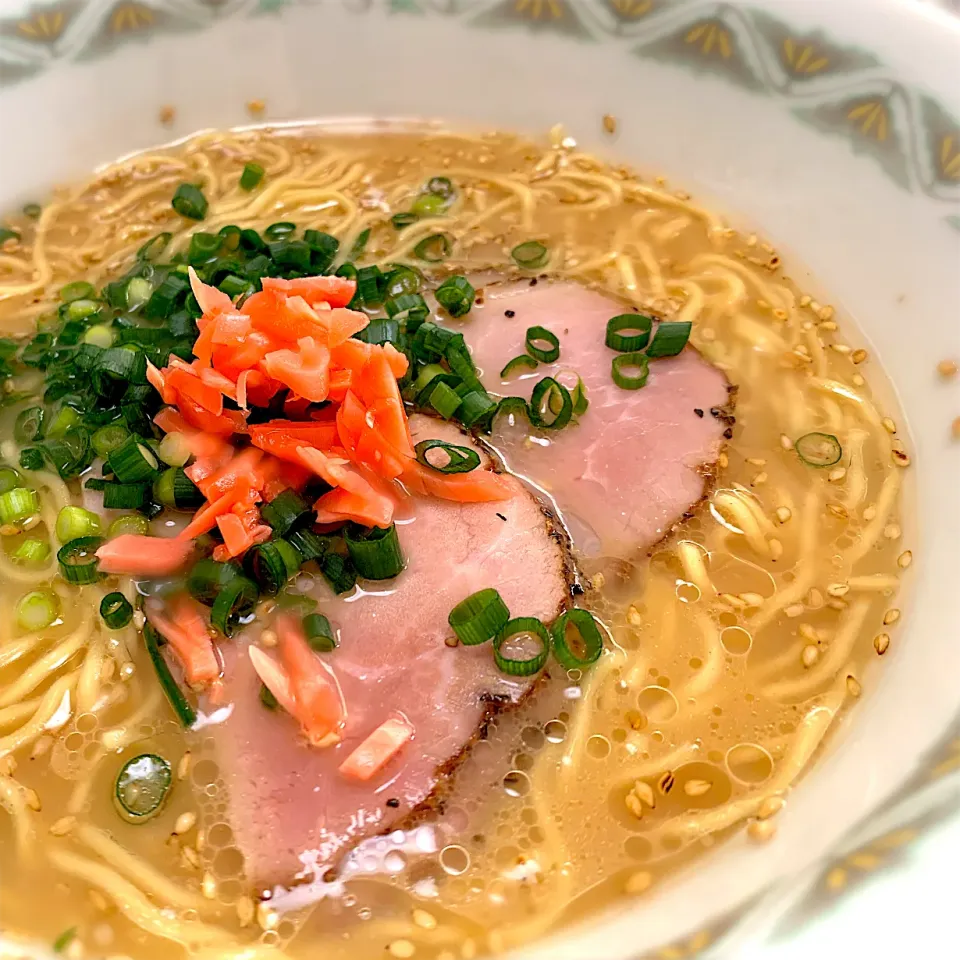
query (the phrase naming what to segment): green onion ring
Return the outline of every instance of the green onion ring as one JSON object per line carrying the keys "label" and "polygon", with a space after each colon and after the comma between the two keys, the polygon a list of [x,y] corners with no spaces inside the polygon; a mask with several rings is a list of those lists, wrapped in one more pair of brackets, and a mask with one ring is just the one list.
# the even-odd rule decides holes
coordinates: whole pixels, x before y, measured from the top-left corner
{"label": "green onion ring", "polygon": [[[601,657],[604,645],[603,636],[595,618],[589,611],[579,608],[574,608],[563,613],[553,624],[552,633],[554,656],[561,665],[567,669],[576,669],[588,666]],[[567,629],[570,624],[575,628],[582,644],[583,650],[582,657],[570,647],[567,637]]]}
{"label": "green onion ring", "polygon": [[62,546],[57,555],[61,575],[67,582],[75,584],[88,584],[95,583],[100,576],[96,552],[104,542],[103,538],[94,536],[87,536],[74,539]]}
{"label": "green onion ring", "polygon": [[805,464],[819,468],[832,466],[839,462],[842,456],[842,448],[836,436],[819,432],[813,432],[796,439],[794,446],[799,457]]}
{"label": "green onion ring", "polygon": [[[480,466],[480,458],[476,451],[466,447],[455,445],[439,439],[429,439],[419,442],[415,447],[415,452],[418,462],[442,474],[454,474],[470,472]],[[450,459],[446,465],[439,466],[429,460],[427,455],[431,450],[440,448],[446,453]]]}
{"label": "green onion ring", "polygon": [[386,580],[398,576],[406,566],[394,523],[387,528],[373,527],[367,530],[356,524],[350,524],[345,529],[344,538],[348,553],[358,576],[370,580]]}
{"label": "green onion ring", "polygon": [[495,637],[510,620],[509,610],[495,588],[485,588],[467,597],[453,608],[448,617],[448,622],[461,643],[468,646],[481,644]]}
{"label": "green onion ring", "polygon": [[[557,336],[547,329],[541,326],[532,326],[526,332],[525,344],[527,352],[538,361],[546,363],[553,363],[559,358],[560,352],[559,340]],[[542,343],[550,344],[546,349],[538,345]]]}
{"label": "green onion ring", "polygon": [[550,256],[547,247],[539,241],[526,241],[513,248],[510,255],[517,265],[525,269],[537,269],[545,265]]}
{"label": "green onion ring", "polygon": [[501,380],[505,380],[517,372],[523,370],[534,370],[538,365],[538,361],[532,356],[528,354],[523,354],[513,358],[504,366],[500,372],[500,376]]}
{"label": "green onion ring", "polygon": [[[569,391],[552,377],[545,377],[535,385],[528,409],[531,422],[534,426],[544,429],[561,429],[569,423],[573,414],[573,402]],[[555,398],[560,400],[558,411],[555,407]],[[553,419],[548,419],[549,414],[553,414]]]}
{"label": "green onion ring", "polygon": [[[534,617],[518,617],[508,621],[500,631],[493,642],[494,659],[497,666],[503,673],[514,676],[530,676],[539,672],[545,666],[551,647],[550,633],[541,621]],[[534,657],[526,659],[516,659],[505,656],[502,652],[503,645],[512,638],[525,633],[533,635],[540,641],[541,649]]]}
{"label": "green onion ring", "polygon": [[[646,347],[649,342],[653,323],[652,318],[641,314],[621,314],[610,319],[607,324],[605,342],[606,346],[619,352],[633,352],[641,350]],[[638,331],[634,334],[626,334],[622,331]]]}
{"label": "green onion ring", "polygon": [[449,235],[442,233],[437,233],[429,236],[420,241],[414,248],[414,253],[418,258],[431,263],[440,263],[450,255],[453,245]]}
{"label": "green onion ring", "polygon": [[104,597],[100,604],[100,614],[105,623],[112,629],[121,629],[129,624],[132,618],[133,612],[132,606],[125,596],[119,592],[112,592]]}
{"label": "green onion ring", "polygon": [[217,596],[211,611],[211,622],[222,635],[228,638],[233,636],[242,619],[249,616],[253,611],[259,599],[259,590],[253,582],[242,576],[237,576],[224,585]]}
{"label": "green onion ring", "polygon": [[[640,389],[646,384],[649,373],[649,363],[646,355],[636,352],[623,353],[614,358],[612,362],[612,378],[615,384],[623,389],[632,390]],[[639,371],[634,374],[626,373],[631,367]]]}

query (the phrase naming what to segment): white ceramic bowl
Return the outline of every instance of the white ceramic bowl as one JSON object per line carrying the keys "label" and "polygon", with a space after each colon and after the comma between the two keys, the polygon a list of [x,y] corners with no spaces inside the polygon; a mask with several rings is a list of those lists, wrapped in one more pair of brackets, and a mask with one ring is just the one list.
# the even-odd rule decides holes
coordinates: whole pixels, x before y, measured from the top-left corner
{"label": "white ceramic bowl", "polygon": [[[651,898],[521,954],[530,960],[626,960],[670,941],[687,957],[720,938],[725,956],[764,936],[801,900],[807,911],[825,898],[819,879],[831,869],[831,888],[858,846],[934,809],[957,790],[956,779],[932,774],[955,730],[960,699],[960,443],[950,442],[950,421],[960,414],[960,386],[937,382],[936,363],[960,352],[960,22],[935,3],[875,0],[387,0],[1,0],[0,25],[0,208],[13,206],[115,157],[197,129],[248,123],[247,100],[264,99],[269,121],[336,116],[437,116],[449,122],[542,131],[561,120],[582,144],[672,179],[788,250],[805,289],[818,288],[859,325],[894,384],[912,436],[915,524],[907,533],[918,558],[908,615],[882,671],[867,680],[867,695],[812,774],[797,788],[776,840],[758,852],[736,839]],[[603,136],[600,117],[609,112],[620,120],[615,140]],[[163,103],[177,107],[172,131],[158,124]]]}

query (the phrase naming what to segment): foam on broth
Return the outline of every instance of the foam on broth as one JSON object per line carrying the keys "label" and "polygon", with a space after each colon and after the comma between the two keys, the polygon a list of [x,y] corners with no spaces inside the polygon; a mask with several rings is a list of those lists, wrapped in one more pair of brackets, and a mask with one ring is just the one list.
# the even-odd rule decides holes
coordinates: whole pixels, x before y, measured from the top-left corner
{"label": "foam on broth", "polygon": [[[452,960],[520,944],[624,897],[642,896],[743,822],[758,840],[770,835],[794,781],[805,770],[838,713],[859,696],[867,661],[886,650],[905,553],[899,491],[903,473],[895,425],[875,406],[857,345],[844,341],[832,311],[797,290],[769,245],[734,232],[682,194],[585,155],[559,138],[548,147],[502,134],[475,137],[429,132],[340,134],[308,129],[209,134],[110,167],[88,184],[57,190],[36,222],[13,218],[23,237],[0,256],[0,327],[24,333],[54,307],[60,286],[82,278],[98,286],[122,271],[141,243],[160,230],[170,230],[179,249],[195,227],[170,210],[172,192],[182,180],[201,182],[211,207],[201,230],[287,221],[336,234],[346,249],[369,227],[369,262],[404,262],[437,221],[395,230],[389,221],[433,174],[451,177],[463,197],[441,226],[460,241],[441,271],[511,271],[509,249],[534,236],[551,250],[550,275],[570,277],[658,315],[693,320],[692,343],[737,386],[736,423],[714,486],[694,518],[646,555],[584,560],[592,607],[605,619],[614,642],[599,664],[493,721],[461,770],[442,816],[434,826],[368,842],[352,861],[352,879],[331,885],[320,903],[281,914],[255,903],[226,819],[226,802],[208,736],[183,733],[172,719],[132,627],[109,632],[94,612],[106,588],[59,585],[63,622],[40,637],[22,636],[8,615],[0,625],[0,802],[13,815],[0,817],[0,901],[5,932],[48,942],[76,926],[68,955],[171,956],[171,938],[218,957],[240,944],[280,945],[291,955],[364,960],[385,955]],[[179,775],[169,805],[151,824],[131,826],[119,821],[110,797],[122,761],[145,750],[166,755]],[[792,441],[814,430],[838,436],[845,452],[837,467],[817,471],[799,460]],[[4,535],[0,603],[8,611],[29,586],[8,557],[16,538]],[[76,491],[46,475],[41,535]],[[235,186],[247,160],[264,165],[265,187],[250,195]],[[10,437],[13,412],[6,410],[0,437]]]}

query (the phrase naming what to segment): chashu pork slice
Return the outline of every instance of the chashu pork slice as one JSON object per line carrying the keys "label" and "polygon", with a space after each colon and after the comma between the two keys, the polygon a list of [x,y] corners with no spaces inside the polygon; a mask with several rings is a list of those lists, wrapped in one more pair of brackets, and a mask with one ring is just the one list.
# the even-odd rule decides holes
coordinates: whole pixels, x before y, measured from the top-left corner
{"label": "chashu pork slice", "polygon": [[[510,677],[496,669],[490,644],[448,647],[448,612],[462,599],[481,588],[496,587],[514,616],[531,615],[548,622],[556,617],[569,597],[565,554],[540,506],[518,480],[509,501],[469,504],[413,497],[409,521],[398,523],[398,535],[408,566],[396,580],[379,583],[365,582],[354,594],[336,599],[325,586],[316,590],[320,609],[339,633],[339,647],[323,657],[340,683],[348,715],[343,741],[335,747],[309,747],[294,720],[282,711],[269,711],[259,700],[260,684],[246,651],[250,638],[222,644],[226,698],[232,705],[227,720],[212,727],[218,761],[228,791],[229,819],[250,880],[262,885],[316,877],[366,837],[388,831],[428,799],[475,738],[492,704],[519,702],[537,679]],[[348,780],[337,770],[342,762],[382,721],[398,710],[415,726],[415,738],[369,784]],[[424,417],[410,419],[415,441],[436,437],[460,444],[469,442],[450,424]]]}
{"label": "chashu pork slice", "polygon": [[[585,555],[626,557],[661,540],[705,494],[707,478],[718,457],[730,419],[727,413],[732,391],[724,375],[689,345],[676,357],[652,360],[646,386],[636,390],[620,389],[611,378],[611,362],[617,354],[604,344],[607,321],[628,310],[615,300],[571,282],[540,282],[487,286],[483,306],[475,307],[458,329],[463,333],[486,388],[494,394],[521,396],[529,401],[534,384],[547,375],[570,385],[569,371],[575,371],[584,383],[590,406],[577,422],[557,431],[531,431],[526,421],[512,428],[500,417],[491,440],[509,469],[549,494],[570,531],[575,547]],[[532,326],[543,326],[560,338],[559,360],[501,381],[500,372],[509,360],[525,353],[525,332]]]}

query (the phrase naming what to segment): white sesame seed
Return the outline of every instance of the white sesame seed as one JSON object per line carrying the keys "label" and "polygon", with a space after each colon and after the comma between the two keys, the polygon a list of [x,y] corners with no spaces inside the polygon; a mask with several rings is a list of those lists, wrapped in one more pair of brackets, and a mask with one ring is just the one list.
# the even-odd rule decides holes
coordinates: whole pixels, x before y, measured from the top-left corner
{"label": "white sesame seed", "polygon": [[173,831],[175,835],[182,835],[190,831],[195,825],[197,821],[197,816],[195,812],[189,811],[179,815],[175,823]]}
{"label": "white sesame seed", "polygon": [[888,626],[894,624],[899,620],[901,615],[899,609],[895,608],[892,608],[886,612],[883,618],[883,624]]}
{"label": "white sesame seed", "polygon": [[625,890],[627,894],[638,895],[644,893],[650,888],[653,882],[653,877],[651,873],[647,871],[639,871],[632,874],[626,881]]}
{"label": "white sesame seed", "polygon": [[805,668],[810,668],[819,660],[819,648],[812,644],[804,647],[802,654],[802,663]]}
{"label": "white sesame seed", "polygon": [[804,612],[805,608],[802,603],[794,603],[784,608],[784,614],[790,618],[795,618],[801,616]]}
{"label": "white sesame seed", "polygon": [[416,950],[415,946],[411,941],[404,939],[399,939],[389,944],[387,949],[389,954],[393,957],[399,960],[407,960],[415,955]]}
{"label": "white sesame seed", "polygon": [[792,516],[791,510],[785,506],[781,506],[776,509],[776,517],[781,524],[788,522]]}

